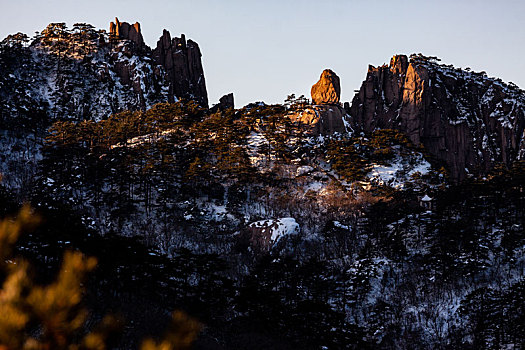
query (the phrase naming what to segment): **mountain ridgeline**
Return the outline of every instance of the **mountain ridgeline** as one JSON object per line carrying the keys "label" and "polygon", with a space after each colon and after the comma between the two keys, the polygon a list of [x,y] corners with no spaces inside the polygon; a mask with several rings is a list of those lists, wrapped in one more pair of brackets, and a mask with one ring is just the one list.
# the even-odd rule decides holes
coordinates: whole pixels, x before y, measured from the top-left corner
{"label": "mountain ridgeline", "polygon": [[509,167],[514,161],[525,158],[525,92],[513,84],[505,84],[500,79],[488,78],[484,72],[477,73],[438,63],[436,58],[414,55],[409,59],[402,54],[392,58],[389,65],[377,67],[370,66],[366,78],[348,110],[355,130],[367,132],[382,128],[397,129],[406,134],[414,144],[422,144],[430,155],[445,164],[454,179],[462,180],[469,174],[477,175],[484,174],[499,163]]}
{"label": "mountain ridgeline", "polygon": [[[200,48],[196,42],[186,39],[184,34],[173,38],[165,29],[153,50],[145,44],[139,23],[131,24],[116,19],[109,25],[109,32],[94,29],[90,24],[78,23],[69,30],[64,23],[53,23],[30,40],[26,35],[20,33],[8,36],[0,45],[0,119],[4,129],[11,125],[32,129],[46,127],[54,120],[98,120],[125,110],[147,110],[157,103],[191,99],[208,109],[208,99]],[[341,87],[339,79],[333,71],[326,70],[318,83],[312,89],[312,106],[308,106],[292,119],[314,126],[311,132],[318,134],[346,133],[350,131],[370,133],[378,129],[396,129],[406,134],[415,145],[423,145],[435,164],[445,166],[454,180],[461,180],[470,175],[484,175],[497,164],[508,166],[525,156],[525,143],[523,134],[525,126],[525,93],[512,83],[506,84],[498,79],[490,78],[483,72],[477,73],[440,64],[437,58],[418,55],[395,55],[389,64],[377,67],[370,66],[365,80],[351,103],[344,103],[344,110],[339,100]],[[223,107],[233,107],[233,94],[223,97],[214,110]]]}
{"label": "mountain ridgeline", "polygon": [[[89,338],[88,349],[136,349],[145,335],[159,336],[173,310],[182,310],[205,326],[192,325],[189,338],[174,313],[174,331],[186,339],[181,349],[187,349],[197,330],[202,329],[194,349],[520,349],[525,347],[525,92],[513,84],[443,64],[435,57],[395,55],[387,66],[369,67],[366,78],[351,103],[341,101],[341,80],[334,71],[326,69],[311,89],[311,99],[289,95],[283,104],[252,103],[235,109],[233,93],[223,96],[216,105],[209,105],[200,48],[195,42],[163,32],[154,49],[146,45],[139,25],[114,20],[107,32],[79,22],[70,29],[63,23],[53,23],[31,39],[19,32],[0,42],[0,216],[14,214],[25,201],[44,219],[40,226],[28,228],[4,264],[11,276],[29,267],[17,255],[25,257],[37,270],[34,286],[53,281],[64,249],[78,251],[98,258],[99,266],[84,288],[80,288],[69,309],[83,314],[78,319],[62,313],[73,324],[67,330],[47,312],[46,305],[25,292],[32,279],[8,277],[1,292],[6,295],[3,306],[24,309],[28,321],[0,313],[0,349],[9,338],[17,349],[30,336],[46,344],[50,328],[61,344]],[[107,339],[95,325],[106,319],[107,310],[121,314],[126,321],[111,347],[96,339]],[[153,339],[141,349],[172,348],[167,342],[155,347]],[[60,306],[63,298],[46,292],[45,296]],[[80,308],[79,294],[85,295],[87,312]],[[16,321],[16,334],[9,328]],[[103,338],[90,338],[92,331]],[[25,207],[26,219],[33,213]]]}
{"label": "mountain ridgeline", "polygon": [[172,38],[166,29],[153,50],[144,43],[139,23],[131,24],[117,20],[110,23],[109,34],[104,30],[96,30],[90,24],[78,23],[70,29],[63,23],[53,23],[32,39],[21,33],[9,36],[2,41],[0,59],[0,115],[3,123],[48,124],[52,120],[98,120],[124,110],[144,110],[159,102],[173,102],[181,98],[194,100],[204,107],[209,106],[199,44],[183,36]]}

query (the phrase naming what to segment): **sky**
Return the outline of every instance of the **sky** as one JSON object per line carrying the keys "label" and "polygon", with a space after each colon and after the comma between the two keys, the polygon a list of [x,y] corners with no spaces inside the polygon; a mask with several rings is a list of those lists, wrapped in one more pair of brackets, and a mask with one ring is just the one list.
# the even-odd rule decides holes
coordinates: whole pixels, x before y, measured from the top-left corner
{"label": "sky", "polygon": [[221,96],[230,92],[234,92],[236,108],[251,102],[281,103],[292,93],[310,98],[310,89],[325,68],[333,69],[341,79],[341,101],[350,101],[366,76],[368,65],[378,66],[388,62],[394,54],[420,53],[441,58],[443,63],[485,72],[506,82],[513,82],[525,90],[525,0],[417,0],[320,0],[316,1],[270,0],[140,0],[111,1],[107,0],[73,1],[56,0],[0,0],[0,38],[19,31],[31,35],[42,30],[51,22],[66,22],[69,27],[78,22],[88,22],[99,28],[107,29],[116,16],[122,22],[140,22],[145,42],[153,48],[164,29],[169,30],[173,37],[182,33],[200,45],[210,104],[215,104]]}

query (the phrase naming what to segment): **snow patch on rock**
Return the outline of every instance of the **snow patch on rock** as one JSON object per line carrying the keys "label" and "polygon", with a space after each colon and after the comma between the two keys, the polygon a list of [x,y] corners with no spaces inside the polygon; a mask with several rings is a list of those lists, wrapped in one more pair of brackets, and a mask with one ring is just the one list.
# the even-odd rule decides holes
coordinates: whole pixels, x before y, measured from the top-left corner
{"label": "snow patch on rock", "polygon": [[275,245],[282,237],[290,235],[295,235],[299,233],[300,226],[299,225],[294,218],[280,218],[278,219],[273,219],[263,220],[252,223],[248,226],[251,228],[255,228],[262,229],[262,234],[268,234],[271,244]]}

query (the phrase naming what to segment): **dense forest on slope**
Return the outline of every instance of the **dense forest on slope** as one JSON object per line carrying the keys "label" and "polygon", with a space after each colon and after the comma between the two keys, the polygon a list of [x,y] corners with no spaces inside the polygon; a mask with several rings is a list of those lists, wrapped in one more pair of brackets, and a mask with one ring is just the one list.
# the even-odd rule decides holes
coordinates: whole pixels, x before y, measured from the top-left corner
{"label": "dense forest on slope", "polygon": [[[301,125],[290,123],[287,114],[296,107],[258,104],[210,113],[190,101],[159,105],[145,112],[122,112],[99,122],[56,122],[49,131],[37,174],[27,186],[28,199],[47,221],[39,232],[22,237],[19,250],[44,270],[38,276],[53,276],[65,248],[75,248],[100,260],[89,285],[86,302],[92,309],[92,324],[109,310],[121,313],[130,322],[119,342],[121,348],[130,348],[147,334],[159,334],[167,323],[170,310],[181,309],[205,324],[195,348],[397,348],[417,345],[421,348],[467,348],[500,347],[506,344],[523,344],[524,222],[523,188],[525,168],[519,161],[510,169],[501,166],[484,178],[472,178],[460,184],[450,183],[445,169],[430,166],[424,149],[412,145],[404,135],[392,130],[379,130],[371,134],[308,136]],[[293,218],[294,230],[279,225],[288,222],[278,218]],[[15,200],[4,212],[13,212],[17,206]]]}

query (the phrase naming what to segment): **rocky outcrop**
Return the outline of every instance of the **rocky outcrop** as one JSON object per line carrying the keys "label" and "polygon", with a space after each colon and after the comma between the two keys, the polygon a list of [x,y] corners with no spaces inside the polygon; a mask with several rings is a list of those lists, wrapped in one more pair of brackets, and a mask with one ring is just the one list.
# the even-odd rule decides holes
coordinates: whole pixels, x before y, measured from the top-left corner
{"label": "rocky outcrop", "polygon": [[344,109],[339,106],[325,105],[315,105],[290,113],[289,116],[293,123],[297,123],[305,127],[308,133],[315,136],[322,135],[330,135],[336,133],[340,133],[342,134],[347,132],[346,124],[349,123],[348,118],[349,118]]}
{"label": "rocky outcrop", "polygon": [[219,100],[219,106],[220,104],[222,108],[226,109],[230,108],[234,108],[234,95],[233,93],[229,93],[229,94],[222,96]]}
{"label": "rocky outcrop", "polygon": [[163,34],[157,42],[157,46],[153,51],[153,56],[155,63],[163,67],[167,74],[170,85],[170,96],[182,98],[192,99],[200,102],[203,106],[208,107],[208,99],[203,69],[201,59],[201,53],[198,44],[191,40],[186,41],[185,35],[183,33],[180,38],[176,37],[172,39],[170,33],[164,29]]}
{"label": "rocky outcrop", "polygon": [[300,231],[300,227],[294,218],[280,218],[278,219],[271,219],[254,222],[248,225],[241,231],[238,238],[241,245],[249,247],[256,253],[268,252],[278,244],[283,239],[287,239],[288,237],[297,235]]}
{"label": "rocky outcrop", "polygon": [[403,55],[397,55],[392,58],[389,65],[377,67],[370,66],[366,78],[348,110],[352,120],[352,127],[358,131],[370,132],[376,129],[385,128],[397,129],[407,134],[414,144],[424,146],[426,150],[434,159],[435,163],[445,164],[454,180],[461,180],[470,174],[484,174],[499,162],[508,165],[521,158],[520,152],[525,124],[525,93],[515,86],[505,84],[496,79],[488,78],[485,73],[475,73],[440,64],[436,58],[414,55],[409,59]]}
{"label": "rocky outcrop", "polygon": [[340,90],[340,79],[333,71],[329,69],[325,69],[322,73],[320,79],[317,83],[313,85],[311,89],[312,103],[315,105],[330,104],[337,105],[339,104],[341,88]]}
{"label": "rocky outcrop", "polygon": [[210,109],[213,113],[219,111],[219,110],[223,111],[229,109],[234,108],[234,93],[230,93],[223,96],[219,99],[219,103],[215,105],[211,108]]}
{"label": "rocky outcrop", "polygon": [[137,49],[141,50],[145,48],[143,37],[141,32],[140,23],[136,22],[136,23],[132,25],[126,22],[119,22],[118,18],[115,18],[115,22],[110,22],[110,37],[114,39],[129,40],[135,44]]}
{"label": "rocky outcrop", "polygon": [[313,105],[305,108],[300,108],[291,112],[289,116],[292,121],[305,127],[308,133],[316,136],[321,135],[328,135],[336,133],[347,133],[348,116],[344,108],[339,105],[340,95],[340,82],[339,77],[331,70],[327,69],[322,72],[319,82],[312,86],[311,90]]}
{"label": "rocky outcrop", "polygon": [[[88,119],[100,119],[124,110],[144,110],[156,103],[174,101],[183,98],[197,100],[202,106],[207,107],[208,101],[199,47],[196,43],[183,37],[171,39],[168,32],[164,32],[155,54],[144,42],[139,23],[131,24],[116,19],[110,25],[109,32],[98,30],[87,24],[75,24],[71,30],[63,23],[52,23],[28,47],[19,45],[18,59],[6,59],[10,51],[3,49],[4,42],[0,43],[0,120],[13,118],[35,120],[35,115],[40,115],[39,124],[45,124],[57,119],[83,120]],[[21,98],[18,91],[26,91],[25,97]]]}

